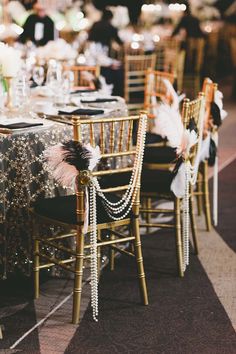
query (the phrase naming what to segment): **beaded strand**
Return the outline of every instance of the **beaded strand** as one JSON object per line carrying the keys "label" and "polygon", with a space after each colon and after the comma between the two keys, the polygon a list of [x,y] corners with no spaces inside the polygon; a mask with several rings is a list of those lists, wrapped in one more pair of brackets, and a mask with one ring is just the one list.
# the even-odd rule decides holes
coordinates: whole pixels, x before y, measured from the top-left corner
{"label": "beaded strand", "polygon": [[[125,218],[129,214],[137,195],[140,185],[140,180],[145,144],[147,121],[147,116],[143,114],[140,120],[141,127],[141,131],[137,139],[137,152],[135,156],[134,166],[132,174],[130,179],[129,186],[125,194],[118,202],[113,203],[107,199],[102,191],[98,181],[96,177],[92,177],[89,188],[90,208],[90,225],[91,229],[90,234],[91,256],[91,303],[93,314],[93,318],[97,323],[98,319],[98,273],[97,250],[97,225],[96,202],[96,192],[101,197],[106,211],[110,218],[114,220],[120,220]],[[124,211],[123,215],[117,217],[116,215],[121,213]],[[125,205],[121,205],[123,201]],[[127,210],[124,209],[128,206]]]}

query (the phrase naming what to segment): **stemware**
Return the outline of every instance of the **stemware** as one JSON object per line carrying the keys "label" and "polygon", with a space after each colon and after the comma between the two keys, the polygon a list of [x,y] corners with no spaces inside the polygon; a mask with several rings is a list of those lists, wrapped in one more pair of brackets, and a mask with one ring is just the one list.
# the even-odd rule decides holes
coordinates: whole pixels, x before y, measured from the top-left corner
{"label": "stemware", "polygon": [[71,70],[67,70],[63,72],[62,76],[62,80],[68,83],[70,92],[73,89],[74,85],[74,72]]}
{"label": "stemware", "polygon": [[32,76],[35,83],[39,86],[41,86],[43,84],[45,76],[44,67],[42,66],[34,66],[33,69]]}
{"label": "stemware", "polygon": [[19,109],[23,112],[25,111],[29,102],[30,92],[29,84],[27,80],[27,77],[22,73],[15,79],[14,86],[14,97],[15,99],[14,106]]}

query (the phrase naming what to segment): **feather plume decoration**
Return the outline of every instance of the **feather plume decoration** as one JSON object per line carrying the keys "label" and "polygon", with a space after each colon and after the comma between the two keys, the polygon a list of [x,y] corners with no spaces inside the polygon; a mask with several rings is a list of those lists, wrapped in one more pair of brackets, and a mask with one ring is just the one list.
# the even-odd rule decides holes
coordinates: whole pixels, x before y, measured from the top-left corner
{"label": "feather plume decoration", "polygon": [[176,109],[171,106],[167,104],[161,104],[158,109],[157,117],[155,120],[154,124],[155,124],[152,131],[154,133],[159,134],[164,138],[165,136],[168,140],[171,147],[176,148],[180,146],[184,130],[180,114],[179,113]]}
{"label": "feather plume decoration", "polygon": [[221,120],[223,120],[227,117],[228,113],[223,109],[223,95],[221,91],[217,90],[215,93],[214,100],[215,104],[219,107],[221,118]]}
{"label": "feather plume decoration", "polygon": [[68,187],[72,186],[79,171],[86,170],[92,171],[100,160],[100,151],[99,147],[93,148],[90,144],[84,145],[78,142],[71,140],[60,144],[50,147],[45,151],[44,156],[47,162],[48,167],[51,172],[53,176],[58,182],[64,186]]}
{"label": "feather plume decoration", "polygon": [[82,79],[88,81],[86,82],[92,83],[94,82],[95,76],[90,72],[86,71],[82,71],[81,74]]}
{"label": "feather plume decoration", "polygon": [[184,94],[178,95],[178,94],[175,90],[173,86],[169,80],[165,78],[161,79],[166,87],[167,91],[167,96],[171,96],[173,101],[172,102],[171,107],[172,105],[172,108],[178,111],[179,111],[179,106],[180,102],[184,99],[186,95]]}
{"label": "feather plume decoration", "polygon": [[182,135],[181,142],[182,143],[178,146],[177,147],[176,151],[177,155],[181,155],[185,158],[189,155],[190,151],[191,148],[196,144],[198,140],[198,136],[195,130],[185,129]]}
{"label": "feather plume decoration", "polygon": [[165,86],[166,86],[167,92],[167,96],[171,96],[172,98],[172,105],[171,103],[172,108],[176,110],[177,112],[179,109],[179,102],[178,95],[175,90],[173,86],[169,80],[164,78],[162,80]]}
{"label": "feather plume decoration", "polygon": [[181,198],[184,196],[186,183],[186,178],[185,180],[186,172],[186,163],[181,163],[179,166],[178,170],[173,179],[171,185],[171,190],[177,198]]}
{"label": "feather plume decoration", "polygon": [[200,157],[200,161],[203,161],[209,158],[210,150],[210,143],[211,137],[209,132],[208,132],[206,137],[202,142]]}

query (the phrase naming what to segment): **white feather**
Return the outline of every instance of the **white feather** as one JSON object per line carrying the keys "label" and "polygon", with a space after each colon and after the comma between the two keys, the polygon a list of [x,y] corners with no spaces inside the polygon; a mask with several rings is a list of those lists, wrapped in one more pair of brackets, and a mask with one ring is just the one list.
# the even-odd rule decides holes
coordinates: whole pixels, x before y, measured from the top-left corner
{"label": "white feather", "polygon": [[175,90],[173,86],[169,80],[164,78],[162,80],[164,84],[165,85],[167,90],[167,94],[172,96],[173,101],[171,106],[172,106],[173,109],[178,110],[179,110],[179,99],[178,95]]}
{"label": "white feather", "polygon": [[179,106],[180,102],[187,96],[184,93],[180,95],[178,95],[170,81],[167,79],[163,78],[162,80],[164,84],[165,85],[167,90],[167,94],[172,96],[173,101],[171,106],[174,108],[174,109],[179,110]]}
{"label": "white feather", "polygon": [[82,71],[81,74],[82,78],[90,83],[91,81],[92,83],[95,78],[93,74],[87,71]]}
{"label": "white feather", "polygon": [[202,141],[200,156],[200,161],[203,161],[209,158],[210,148],[210,134],[208,131],[208,134],[206,138]]}
{"label": "white feather", "polygon": [[101,154],[99,146],[96,146],[94,149],[90,144],[86,144],[85,147],[91,154],[89,165],[89,168],[87,168],[91,171],[93,171],[93,170],[96,166],[100,160],[101,158]]}
{"label": "white feather", "polygon": [[161,104],[158,109],[157,112],[157,117],[154,122],[153,133],[159,134],[163,137],[167,138],[171,147],[175,148],[180,147],[184,129],[182,122],[181,117],[178,111],[166,104]]}
{"label": "white feather", "polygon": [[174,178],[171,184],[171,190],[177,198],[182,198],[184,197],[185,189],[185,185],[186,167],[186,163],[182,163],[179,169],[177,174]]}
{"label": "white feather", "polygon": [[214,101],[216,103],[220,110],[221,118],[223,120],[225,119],[228,114],[223,108],[223,95],[221,91],[218,90],[215,92]]}

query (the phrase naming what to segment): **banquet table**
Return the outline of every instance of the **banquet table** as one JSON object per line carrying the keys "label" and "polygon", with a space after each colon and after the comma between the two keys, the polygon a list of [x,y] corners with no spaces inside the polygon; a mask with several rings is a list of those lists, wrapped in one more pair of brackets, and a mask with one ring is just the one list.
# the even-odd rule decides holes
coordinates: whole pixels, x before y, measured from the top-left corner
{"label": "banquet table", "polygon": [[[32,266],[31,247],[31,221],[28,212],[28,208],[32,202],[41,197],[51,197],[58,195],[72,193],[72,191],[58,186],[48,173],[44,159],[43,152],[46,148],[62,141],[68,140],[73,138],[73,130],[71,125],[69,116],[55,120],[55,115],[45,114],[40,114],[43,119],[38,117],[34,114],[34,118],[20,115],[16,112],[13,117],[9,118],[9,124],[16,121],[27,122],[36,122],[42,125],[22,129],[12,130],[12,134],[0,134],[0,278],[5,278],[14,272],[20,272],[24,274],[30,275]],[[104,114],[96,117],[115,117],[127,115],[127,108],[123,99],[117,97],[117,102],[113,102],[99,103],[99,108],[104,108]],[[90,136],[86,131],[86,126],[85,130],[82,134],[82,138],[86,143],[86,137]],[[32,106],[37,101],[37,97],[33,97]],[[95,140],[99,141],[99,136],[96,137],[95,131]],[[91,97],[96,98],[96,93]],[[43,98],[38,98],[39,102]],[[82,107],[86,107],[85,103]],[[2,121],[4,117],[0,117]],[[76,96],[73,96],[74,101]]]}

